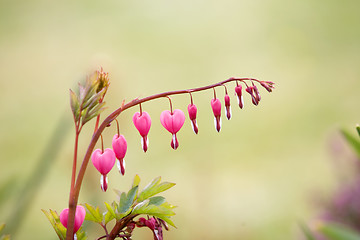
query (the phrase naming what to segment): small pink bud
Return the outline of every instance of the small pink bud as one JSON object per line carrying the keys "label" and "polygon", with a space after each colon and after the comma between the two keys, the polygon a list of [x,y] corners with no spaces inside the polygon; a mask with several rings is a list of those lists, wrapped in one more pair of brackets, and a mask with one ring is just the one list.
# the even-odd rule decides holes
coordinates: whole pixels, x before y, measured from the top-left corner
{"label": "small pink bud", "polygon": [[[73,232],[76,233],[80,228],[85,218],[86,212],[84,207],[80,205],[77,205],[75,215]],[[60,220],[60,221],[65,228],[67,228],[68,218],[69,209],[67,208],[65,209],[63,209],[59,216]]]}
{"label": "small pink bud", "polygon": [[144,152],[146,152],[148,148],[149,141],[147,136],[151,126],[151,119],[148,113],[144,111],[143,111],[141,115],[140,114],[139,112],[136,112],[133,117],[133,122],[135,126],[139,132],[142,137],[142,141],[141,141]]}
{"label": "small pink bud", "polygon": [[241,109],[243,108],[244,104],[242,92],[242,87],[243,86],[239,85],[235,87],[235,91],[237,96],[238,104]]}
{"label": "small pink bud", "polygon": [[255,96],[256,99],[258,103],[260,102],[261,98],[260,94],[257,87],[256,86],[255,84],[253,87],[253,88]]}
{"label": "small pink bud", "polygon": [[262,87],[264,87],[268,92],[272,92],[273,87],[274,88],[273,84],[274,86],[274,83],[270,81],[261,81],[260,83]]}
{"label": "small pink bud", "polygon": [[101,185],[101,189],[105,192],[107,190],[108,180],[106,175],[108,174],[114,165],[116,160],[115,154],[113,150],[109,148],[107,148],[103,153],[101,149],[96,149],[92,154],[91,158],[92,162],[96,169],[100,172],[101,176],[100,181]]}
{"label": "small pink bud", "polygon": [[122,135],[118,136],[118,134],[115,134],[113,138],[112,145],[115,155],[118,160],[117,162],[117,166],[122,175],[126,174],[125,173],[125,163],[124,158],[126,154],[127,148],[127,142],[124,136]]}
{"label": "small pink bud", "polygon": [[225,104],[225,114],[228,120],[230,120],[231,116],[231,109],[230,102],[230,98],[228,94],[226,94],[224,98]]}
{"label": "small pink bud", "polygon": [[214,122],[216,130],[219,132],[221,128],[221,103],[219,99],[212,99],[211,102],[211,106],[213,111],[214,117]]}
{"label": "small pink bud", "polygon": [[151,217],[153,218],[151,218],[145,222],[146,226],[152,230],[155,230],[156,221],[155,218]]}
{"label": "small pink bud", "polygon": [[258,105],[258,102],[255,96],[254,95],[254,90],[253,86],[248,86],[246,89],[247,92],[251,95],[252,99],[252,103],[256,106]]}
{"label": "small pink bud", "polygon": [[160,119],[161,123],[164,127],[168,131],[173,134],[172,142],[171,143],[171,147],[175,150],[178,148],[179,144],[177,139],[176,134],[181,128],[183,125],[185,120],[185,116],[182,110],[178,109],[175,109],[172,113],[168,110],[163,111],[161,114]]}
{"label": "small pink bud", "polygon": [[191,125],[193,130],[197,135],[198,133],[198,128],[196,120],[197,111],[197,107],[193,104],[189,104],[188,107],[188,111],[189,117],[191,121]]}

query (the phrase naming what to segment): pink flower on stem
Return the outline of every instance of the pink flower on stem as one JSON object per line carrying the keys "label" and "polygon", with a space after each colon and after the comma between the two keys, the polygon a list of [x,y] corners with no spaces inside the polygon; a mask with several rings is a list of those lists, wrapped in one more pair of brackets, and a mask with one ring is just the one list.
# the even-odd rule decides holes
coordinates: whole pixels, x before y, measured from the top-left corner
{"label": "pink flower on stem", "polygon": [[231,116],[231,112],[230,99],[229,95],[226,93],[224,98],[225,104],[225,114],[228,120],[230,120]]}
{"label": "pink flower on stem", "polygon": [[272,92],[273,87],[274,88],[273,84],[274,86],[274,83],[270,81],[261,81],[260,83],[262,87],[264,87],[268,92]]}
{"label": "pink flower on stem", "polygon": [[253,86],[249,86],[246,88],[246,92],[247,92],[251,95],[252,99],[252,103],[256,106],[258,105],[258,101],[254,94],[254,88]]}
{"label": "pink flower on stem", "polygon": [[107,148],[103,153],[101,149],[97,149],[92,153],[91,158],[92,162],[96,169],[100,172],[101,176],[100,181],[101,185],[101,189],[105,192],[107,190],[108,182],[107,174],[108,174],[114,165],[116,160],[115,154],[113,150],[109,148]]}
{"label": "pink flower on stem", "polygon": [[141,113],[137,112],[133,115],[133,122],[135,126],[139,132],[142,137],[141,144],[142,142],[142,147],[145,153],[147,151],[149,142],[148,137],[149,136],[147,136],[151,126],[151,119],[148,113],[144,111],[140,114]]}
{"label": "pink flower on stem", "polygon": [[198,133],[198,128],[196,120],[197,113],[197,109],[196,105],[192,104],[189,104],[188,107],[188,111],[189,117],[191,121],[191,125],[193,130],[197,135]]}
{"label": "pink flower on stem", "polygon": [[124,136],[122,135],[115,134],[112,141],[112,145],[115,155],[118,160],[117,162],[117,166],[122,175],[126,174],[125,173],[125,162],[124,158],[126,154],[127,148],[127,142]]}
{"label": "pink flower on stem", "polygon": [[167,230],[167,228],[163,220],[159,219],[156,219],[153,217],[149,219],[146,219],[142,217],[140,218],[139,219],[137,223],[136,221],[136,226],[141,227],[148,227],[153,233],[154,240],[163,240],[163,235],[162,226],[164,226]]}
{"label": "pink flower on stem", "polygon": [[244,102],[242,92],[242,87],[241,85],[237,85],[235,88],[235,90],[237,97],[239,107],[242,109],[244,105]]}
{"label": "pink flower on stem", "polygon": [[253,85],[253,89],[255,96],[256,99],[258,103],[260,102],[261,98],[260,94],[257,87],[255,86],[257,85]]}
{"label": "pink flower on stem", "polygon": [[171,143],[171,147],[175,150],[178,148],[179,144],[177,139],[176,134],[181,128],[183,125],[185,120],[185,116],[182,110],[178,109],[175,109],[172,113],[168,110],[163,111],[161,114],[160,119],[161,123],[167,131],[168,130],[173,135]]}
{"label": "pink flower on stem", "polygon": [[221,103],[219,99],[215,99],[215,98],[211,100],[211,106],[213,111],[214,117],[214,122],[216,130],[219,132],[221,128]]}
{"label": "pink flower on stem", "polygon": [[[80,205],[77,205],[75,215],[73,233],[74,231],[74,234],[79,230],[85,218],[86,212],[84,207]],[[67,228],[68,218],[69,209],[67,208],[65,209],[63,209],[59,216],[60,220],[60,221],[65,228]]]}

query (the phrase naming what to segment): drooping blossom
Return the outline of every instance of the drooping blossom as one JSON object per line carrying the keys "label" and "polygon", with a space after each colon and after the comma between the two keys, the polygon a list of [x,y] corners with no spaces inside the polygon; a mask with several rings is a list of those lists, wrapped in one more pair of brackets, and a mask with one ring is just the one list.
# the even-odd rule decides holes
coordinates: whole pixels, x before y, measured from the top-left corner
{"label": "drooping blossom", "polygon": [[113,150],[107,147],[103,153],[101,149],[97,149],[92,153],[91,158],[92,162],[96,169],[100,172],[101,176],[100,180],[101,188],[104,192],[107,190],[108,182],[107,174],[108,174],[114,165],[116,160],[116,158],[115,154]]}
{"label": "drooping blossom", "polygon": [[162,227],[164,226],[167,231],[167,228],[166,224],[163,220],[153,217],[149,219],[146,219],[142,217],[136,222],[136,226],[139,227],[148,227],[153,233],[154,240],[163,240],[163,234]]}
{"label": "drooping blossom", "polygon": [[197,108],[195,104],[189,104],[188,107],[188,112],[192,128],[195,133],[198,134],[198,126],[196,120],[197,112]]}
{"label": "drooping blossom", "polygon": [[225,106],[225,114],[228,120],[230,120],[231,116],[231,112],[230,99],[229,95],[226,93],[224,98]]}
{"label": "drooping blossom", "polygon": [[115,134],[112,141],[112,145],[115,155],[118,160],[117,162],[117,166],[122,175],[126,174],[125,173],[125,162],[124,158],[126,154],[127,148],[127,142],[124,136],[122,135]]}
{"label": "drooping blossom", "polygon": [[147,112],[143,111],[141,114],[138,112],[136,112],[133,116],[133,122],[135,126],[139,132],[142,138],[141,143],[142,143],[142,147],[145,153],[147,151],[149,142],[148,135],[151,125],[151,120],[150,116]]}
{"label": "drooping blossom", "polygon": [[258,103],[260,102],[261,98],[260,94],[257,87],[255,86],[257,85],[253,85],[253,91],[255,95],[255,97]]}
{"label": "drooping blossom", "polygon": [[254,88],[253,86],[249,86],[246,88],[246,92],[247,92],[251,95],[252,99],[252,103],[256,106],[258,105],[258,101],[254,94]]}
{"label": "drooping blossom", "polygon": [[177,149],[179,145],[176,134],[181,128],[183,125],[185,120],[185,116],[182,110],[178,109],[175,109],[172,113],[168,110],[163,111],[160,116],[160,120],[165,129],[169,131],[172,135],[171,147],[175,150]]}
{"label": "drooping blossom", "polygon": [[274,86],[274,83],[270,81],[261,81],[260,83],[262,87],[264,87],[268,92],[272,92],[273,87],[274,88],[273,84]]}
{"label": "drooping blossom", "polygon": [[221,130],[221,104],[220,100],[216,98],[211,100],[211,106],[213,111],[214,117],[214,121],[215,127],[218,132]]}
{"label": "drooping blossom", "polygon": [[[86,212],[84,207],[80,205],[77,205],[75,215],[73,233],[74,231],[74,234],[79,230],[85,218]],[[65,228],[67,228],[68,218],[69,209],[68,208],[64,208],[66,209],[63,209],[59,216],[60,220],[60,221]]]}
{"label": "drooping blossom", "polygon": [[235,90],[237,97],[239,107],[242,109],[244,105],[244,102],[242,92],[242,87],[241,85],[237,85],[235,88]]}

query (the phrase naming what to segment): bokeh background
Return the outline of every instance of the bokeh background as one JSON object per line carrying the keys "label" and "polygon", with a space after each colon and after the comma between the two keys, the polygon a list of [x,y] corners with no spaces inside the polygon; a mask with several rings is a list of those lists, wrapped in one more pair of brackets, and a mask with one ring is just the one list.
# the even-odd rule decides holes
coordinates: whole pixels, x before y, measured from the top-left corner
{"label": "bokeh background", "polygon": [[[338,172],[348,168],[346,164],[334,167],[333,150],[345,151],[346,156],[352,154],[348,148],[343,148],[339,128],[352,129],[360,120],[359,110],[360,96],[360,2],[356,0],[287,0],[164,1],[111,0],[45,1],[0,0],[0,120],[0,175],[1,189],[0,222],[6,222],[15,239],[56,239],[56,234],[40,209],[54,209],[59,212],[67,206],[74,136],[68,89],[72,88],[88,74],[102,66],[110,74],[111,86],[107,96],[107,114],[121,105],[122,101],[166,91],[204,86],[233,77],[252,77],[276,82],[276,90],[270,94],[261,88],[262,100],[258,107],[252,106],[250,97],[246,96],[244,110],[238,109],[233,91],[235,84],[228,84],[232,102],[233,118],[228,122],[224,117],[221,133],[215,132],[210,104],[211,91],[194,94],[194,100],[198,107],[199,135],[193,133],[188,119],[179,135],[180,147],[176,152],[170,148],[171,135],[162,128],[159,119],[161,111],[168,108],[168,100],[162,99],[144,104],[143,108],[152,115],[153,123],[149,137],[151,146],[146,154],[141,151],[140,137],[132,123],[132,114],[139,109],[130,109],[120,117],[121,130],[128,140],[127,168],[125,177],[120,176],[115,168],[109,176],[110,190],[102,194],[99,184],[99,175],[90,164],[80,196],[80,203],[88,202],[104,209],[103,201],[111,202],[116,196],[112,189],[128,190],[134,175],[139,174],[144,185],[158,175],[164,180],[178,183],[175,187],[164,194],[169,202],[178,206],[174,220],[178,228],[165,233],[165,239],[245,239],[254,240],[277,239],[299,239],[301,235],[298,222],[313,219],[320,210],[313,203],[314,199],[330,197],[339,182]],[[91,136],[92,124],[87,125],[80,141],[80,157],[84,153]],[[189,95],[173,97],[174,107],[186,110]],[[134,239],[153,239],[149,230],[142,229],[134,234]],[[114,126],[105,131],[105,145],[110,147],[112,136],[116,131]],[[102,230],[97,225],[87,224],[91,240]],[[223,88],[217,88],[218,96],[223,97]]]}

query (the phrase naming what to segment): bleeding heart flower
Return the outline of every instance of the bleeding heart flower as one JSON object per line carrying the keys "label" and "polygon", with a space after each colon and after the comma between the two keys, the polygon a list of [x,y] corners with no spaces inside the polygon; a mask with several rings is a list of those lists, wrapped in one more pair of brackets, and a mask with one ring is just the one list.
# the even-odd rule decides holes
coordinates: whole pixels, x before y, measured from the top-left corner
{"label": "bleeding heart flower", "polygon": [[214,117],[214,122],[216,130],[219,132],[221,128],[221,103],[219,99],[212,99],[211,102],[211,106],[213,111]]}
{"label": "bleeding heart flower", "polygon": [[139,132],[142,137],[142,141],[141,141],[144,152],[146,152],[148,148],[149,141],[147,136],[151,126],[151,119],[148,113],[144,111],[143,111],[141,115],[139,112],[136,112],[133,116],[133,122],[135,126]]}
{"label": "bleeding heart flower", "polygon": [[196,120],[197,111],[197,107],[193,104],[189,104],[188,107],[188,111],[189,117],[191,121],[191,125],[193,130],[197,135],[198,133],[198,128]]}
{"label": "bleeding heart flower", "polygon": [[164,128],[174,135],[173,136],[171,143],[171,147],[175,150],[178,148],[179,144],[177,139],[176,134],[181,128],[183,125],[185,120],[185,116],[182,110],[178,109],[175,109],[172,113],[168,110],[163,111],[161,114],[160,119],[161,123],[164,127]]}
{"label": "bleeding heart flower", "polygon": [[100,172],[101,176],[100,181],[101,185],[101,189],[105,192],[107,190],[108,180],[107,176],[106,176],[110,171],[114,165],[116,160],[115,154],[113,150],[109,148],[107,148],[103,153],[101,149],[96,149],[92,154],[91,158],[92,162],[96,169]]}
{"label": "bleeding heart flower", "polygon": [[230,120],[231,116],[231,112],[230,99],[229,95],[226,93],[224,98],[225,104],[225,114],[228,120]]}
{"label": "bleeding heart flower", "polygon": [[124,158],[126,154],[127,148],[127,142],[124,136],[122,135],[118,136],[118,134],[115,134],[112,141],[112,145],[115,155],[118,160],[117,162],[117,166],[122,175],[126,174],[125,173],[125,163]]}
{"label": "bleeding heart flower", "polygon": [[235,87],[235,91],[237,96],[238,104],[241,109],[243,108],[244,104],[242,92],[242,87],[243,86],[239,85]]}
{"label": "bleeding heart flower", "polygon": [[253,86],[249,86],[246,88],[246,92],[247,92],[251,95],[252,99],[252,103],[256,106],[258,105],[258,101],[256,97],[254,95],[254,88]]}
{"label": "bleeding heart flower", "polygon": [[[84,207],[80,205],[77,205],[75,215],[73,232],[76,233],[80,228],[85,218],[86,212]],[[67,228],[68,218],[69,209],[67,208],[65,209],[63,209],[59,217],[61,222],[65,228]]]}

